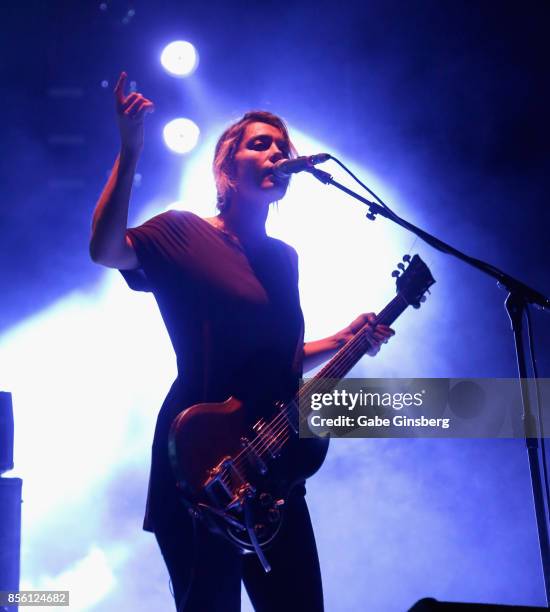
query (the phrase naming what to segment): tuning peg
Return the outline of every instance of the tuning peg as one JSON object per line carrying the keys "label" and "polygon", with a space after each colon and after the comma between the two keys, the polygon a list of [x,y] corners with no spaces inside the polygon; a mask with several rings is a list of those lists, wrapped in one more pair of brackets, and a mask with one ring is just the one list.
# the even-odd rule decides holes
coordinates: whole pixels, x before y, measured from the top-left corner
{"label": "tuning peg", "polygon": [[411,257],[411,256],[407,254],[405,255],[404,255],[402,259],[403,261],[408,263],[409,261],[410,263]]}
{"label": "tuning peg", "polygon": [[366,215],[366,218],[372,221],[375,221],[376,219],[376,214],[372,212],[368,212]]}
{"label": "tuning peg", "polygon": [[397,264],[397,268],[398,268],[403,271],[405,270],[405,265],[401,262]]}
{"label": "tuning peg", "polygon": [[425,295],[421,297],[419,301],[422,303],[426,302],[426,298],[427,299]]}
{"label": "tuning peg", "polygon": [[394,270],[391,275],[392,277],[397,278],[400,276],[400,272],[398,270]]}

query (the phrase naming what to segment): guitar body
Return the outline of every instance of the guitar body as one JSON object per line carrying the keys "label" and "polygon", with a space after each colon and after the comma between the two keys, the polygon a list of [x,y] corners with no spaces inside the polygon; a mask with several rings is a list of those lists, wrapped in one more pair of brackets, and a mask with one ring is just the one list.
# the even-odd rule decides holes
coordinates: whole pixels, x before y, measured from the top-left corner
{"label": "guitar body", "polygon": [[[317,438],[300,439],[286,417],[281,416],[277,427],[268,427],[262,418],[251,425],[250,413],[257,412],[232,396],[226,402],[197,404],[179,413],[172,423],[169,441],[169,453],[182,497],[192,513],[206,520],[212,530],[231,540],[243,552],[257,552],[257,546],[267,548],[279,531],[284,518],[286,502],[293,488],[315,473],[321,466],[327,454],[329,440]],[[272,420],[277,421],[277,408],[273,408]]]}

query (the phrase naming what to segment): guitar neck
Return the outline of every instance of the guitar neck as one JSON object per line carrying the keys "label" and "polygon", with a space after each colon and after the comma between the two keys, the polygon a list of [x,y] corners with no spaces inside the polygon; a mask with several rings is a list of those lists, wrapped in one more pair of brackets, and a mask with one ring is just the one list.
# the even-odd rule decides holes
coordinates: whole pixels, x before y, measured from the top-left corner
{"label": "guitar neck", "polygon": [[[295,401],[299,401],[301,397],[306,397],[321,385],[326,393],[330,390],[327,386],[329,380],[334,381],[333,385],[347,374],[369,349],[371,345],[367,333],[369,325],[367,324],[356,333],[317,374],[315,377],[302,386]],[[402,295],[398,293],[376,317],[376,324],[391,325],[409,305]]]}
{"label": "guitar neck", "polygon": [[[319,372],[316,376],[303,385],[291,401],[278,406],[280,411],[260,431],[261,446],[258,451],[264,459],[270,453],[279,451],[293,435],[298,433],[301,422],[307,420],[307,412],[300,410],[300,405],[307,405],[313,393],[327,393],[333,390],[339,382],[353,367],[371,347],[368,322],[351,338]],[[403,275],[397,274],[397,294],[375,318],[375,324],[391,325],[411,304],[417,309],[423,300],[424,294],[435,281],[430,271],[417,254],[412,257],[408,256],[402,259],[409,264],[406,270],[403,264],[398,264],[399,269],[404,270]]]}
{"label": "guitar neck", "polygon": [[[260,440],[262,445],[258,452],[264,457],[274,449],[278,451],[292,435],[298,433],[300,423],[307,419],[307,414],[299,409],[302,404],[306,406],[313,393],[326,393],[332,391],[340,380],[345,376],[369,349],[371,345],[369,338],[369,324],[365,324],[336,354],[319,372],[316,376],[303,385],[291,401],[279,405],[279,412],[261,430]],[[424,299],[424,294],[435,281],[430,271],[418,255],[404,257],[403,261],[408,263],[407,270],[401,262],[397,267],[404,271],[401,276],[398,272],[396,277],[397,294],[376,317],[374,324],[390,325],[412,304],[416,309]]]}

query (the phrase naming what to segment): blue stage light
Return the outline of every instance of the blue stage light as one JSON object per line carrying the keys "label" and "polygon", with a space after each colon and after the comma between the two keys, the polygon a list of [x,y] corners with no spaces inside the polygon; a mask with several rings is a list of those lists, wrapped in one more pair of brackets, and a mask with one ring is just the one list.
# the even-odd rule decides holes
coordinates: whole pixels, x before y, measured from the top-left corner
{"label": "blue stage light", "polygon": [[181,77],[186,77],[193,73],[198,64],[198,55],[194,46],[190,43],[186,41],[175,41],[168,44],[162,52],[160,60],[166,71],[174,76]]}
{"label": "blue stage light", "polygon": [[178,154],[184,154],[192,150],[197,144],[200,133],[198,126],[189,119],[183,118],[179,118],[173,120],[166,124],[163,130],[163,135],[165,143],[169,149]]}

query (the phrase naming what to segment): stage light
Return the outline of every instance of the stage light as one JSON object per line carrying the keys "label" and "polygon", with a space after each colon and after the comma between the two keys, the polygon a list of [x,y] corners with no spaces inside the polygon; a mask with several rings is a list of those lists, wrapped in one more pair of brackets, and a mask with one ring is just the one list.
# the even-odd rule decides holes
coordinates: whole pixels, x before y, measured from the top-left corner
{"label": "stage light", "polygon": [[174,41],[166,46],[163,51],[160,59],[162,64],[166,71],[175,76],[182,77],[188,76],[194,72],[198,64],[198,55],[196,50],[192,44],[186,41]]}
{"label": "stage light", "polygon": [[189,119],[183,118],[179,118],[171,121],[164,127],[163,132],[164,141],[168,148],[174,152],[180,154],[184,154],[190,151],[196,146],[200,133],[198,126]]}

